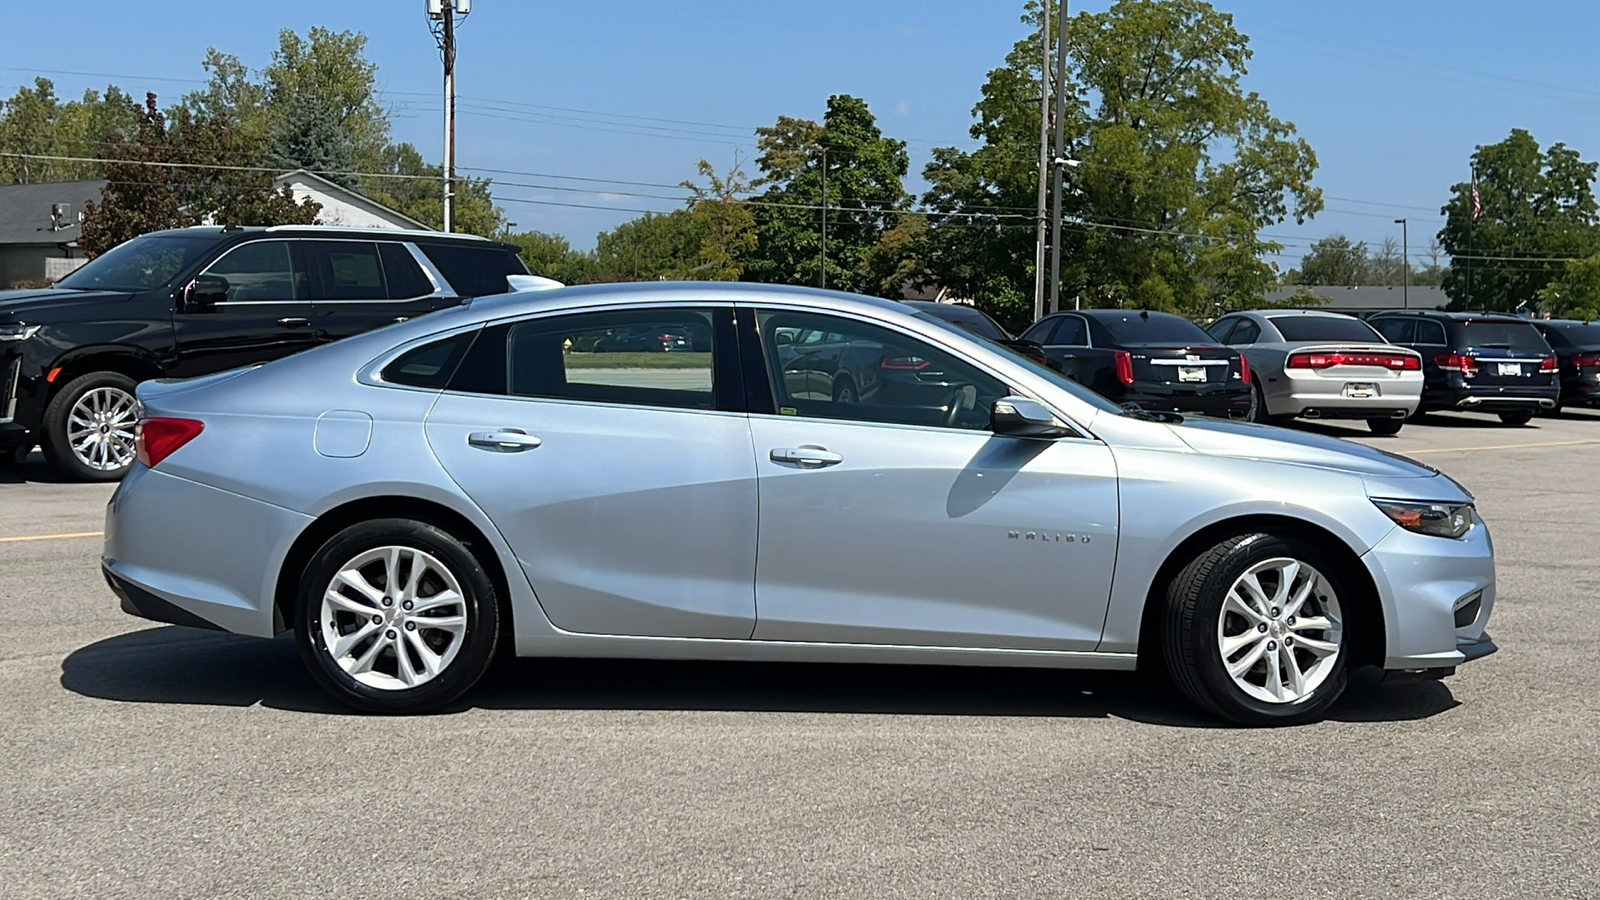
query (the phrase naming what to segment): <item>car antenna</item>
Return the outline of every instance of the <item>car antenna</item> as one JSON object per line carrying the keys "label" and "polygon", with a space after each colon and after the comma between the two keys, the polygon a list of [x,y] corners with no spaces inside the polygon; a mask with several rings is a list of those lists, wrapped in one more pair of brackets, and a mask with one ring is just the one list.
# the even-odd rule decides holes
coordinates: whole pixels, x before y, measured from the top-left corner
{"label": "car antenna", "polygon": [[229,233],[243,230],[243,226],[233,222],[228,222],[223,225],[222,229],[222,233]]}
{"label": "car antenna", "polygon": [[1140,315],[1141,319],[1145,320],[1149,320],[1149,310],[1140,310]]}

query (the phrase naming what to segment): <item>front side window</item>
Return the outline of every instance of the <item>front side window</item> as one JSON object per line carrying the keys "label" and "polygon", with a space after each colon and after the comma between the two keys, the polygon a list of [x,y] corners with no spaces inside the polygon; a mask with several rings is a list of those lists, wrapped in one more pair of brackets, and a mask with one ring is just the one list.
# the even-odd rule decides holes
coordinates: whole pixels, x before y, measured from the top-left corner
{"label": "front side window", "polygon": [[1005,383],[949,352],[916,338],[884,327],[823,314],[765,310],[757,314],[757,323],[774,393],[774,406],[779,415],[978,430],[989,429],[993,402],[1010,393]]}
{"label": "front side window", "polygon": [[221,276],[228,281],[227,302],[282,302],[303,299],[305,295],[301,281],[296,275],[291,257],[290,247],[287,241],[255,241],[235,247],[208,268],[206,274]]}
{"label": "front side window", "polygon": [[702,410],[717,409],[718,382],[714,364],[715,309],[657,309],[612,311],[547,317],[510,326],[505,347],[506,393],[516,396]]}

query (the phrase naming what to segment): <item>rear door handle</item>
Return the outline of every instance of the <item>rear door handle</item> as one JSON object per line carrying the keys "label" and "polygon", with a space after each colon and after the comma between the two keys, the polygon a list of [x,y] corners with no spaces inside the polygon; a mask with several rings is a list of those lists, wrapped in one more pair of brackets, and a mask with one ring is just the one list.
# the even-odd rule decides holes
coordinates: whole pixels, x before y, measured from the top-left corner
{"label": "rear door handle", "polygon": [[778,448],[770,451],[770,459],[775,462],[796,464],[803,467],[818,468],[836,465],[843,462],[844,457],[838,453],[829,451],[823,447],[815,445],[802,445],[796,448]]}
{"label": "rear door handle", "polygon": [[470,433],[467,439],[468,445],[479,448],[504,453],[520,452],[536,448],[542,444],[542,440],[535,436],[529,435],[519,429],[505,428],[500,430]]}
{"label": "rear door handle", "polygon": [[288,317],[277,320],[280,326],[292,328],[306,327],[310,325],[309,319],[303,317]]}

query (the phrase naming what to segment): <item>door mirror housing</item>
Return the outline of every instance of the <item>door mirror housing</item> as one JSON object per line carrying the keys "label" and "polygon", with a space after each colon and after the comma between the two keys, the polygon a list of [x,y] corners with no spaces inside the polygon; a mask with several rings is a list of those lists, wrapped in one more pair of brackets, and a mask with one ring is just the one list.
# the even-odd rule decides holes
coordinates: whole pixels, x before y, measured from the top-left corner
{"label": "door mirror housing", "polygon": [[226,301],[230,285],[226,278],[216,275],[203,274],[196,277],[184,290],[184,306],[190,310],[204,310]]}
{"label": "door mirror housing", "polygon": [[996,434],[1009,436],[1050,439],[1069,436],[1075,433],[1072,429],[1057,419],[1049,409],[1039,402],[1019,396],[1008,396],[995,401],[991,413],[991,430]]}

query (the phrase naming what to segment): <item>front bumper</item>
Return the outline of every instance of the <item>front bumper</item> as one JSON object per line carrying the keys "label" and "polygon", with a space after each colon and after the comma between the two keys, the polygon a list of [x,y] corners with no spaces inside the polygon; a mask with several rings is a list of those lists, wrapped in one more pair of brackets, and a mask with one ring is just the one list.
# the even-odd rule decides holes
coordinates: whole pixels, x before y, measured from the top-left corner
{"label": "front bumper", "polygon": [[1496,587],[1492,541],[1485,525],[1474,513],[1474,526],[1464,537],[1454,540],[1418,534],[1397,527],[1361,557],[1383,600],[1386,641],[1383,666],[1386,670],[1409,671],[1447,669],[1487,656],[1499,649],[1484,631],[1495,601]]}

